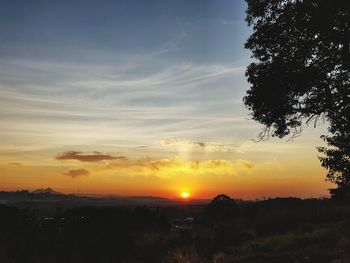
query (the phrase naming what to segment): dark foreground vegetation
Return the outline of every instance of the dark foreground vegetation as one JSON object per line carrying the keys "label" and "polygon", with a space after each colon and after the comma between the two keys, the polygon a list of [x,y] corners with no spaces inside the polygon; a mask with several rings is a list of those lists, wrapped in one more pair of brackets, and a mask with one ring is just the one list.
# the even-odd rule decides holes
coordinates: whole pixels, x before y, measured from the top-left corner
{"label": "dark foreground vegetation", "polygon": [[206,206],[192,206],[188,203],[182,206],[164,207],[86,207],[63,209],[57,208],[53,214],[44,216],[33,209],[21,209],[4,205],[0,206],[0,263],[15,263],[95,262],[161,262],[165,263],[234,262],[328,262],[333,263],[350,262],[350,205],[335,203],[329,200],[302,200],[294,198],[265,200],[258,202],[237,204],[225,196],[219,196]]}

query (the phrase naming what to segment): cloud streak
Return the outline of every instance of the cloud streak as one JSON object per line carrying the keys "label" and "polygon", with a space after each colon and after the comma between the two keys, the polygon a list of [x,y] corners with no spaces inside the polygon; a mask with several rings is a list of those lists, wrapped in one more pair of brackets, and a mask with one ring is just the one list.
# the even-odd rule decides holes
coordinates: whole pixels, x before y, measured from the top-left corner
{"label": "cloud streak", "polygon": [[101,161],[118,160],[124,160],[127,158],[123,156],[114,156],[98,152],[94,152],[91,154],[85,154],[81,152],[77,151],[66,151],[68,152],[59,153],[56,157],[57,160],[74,160],[82,162],[97,162]]}
{"label": "cloud streak", "polygon": [[[214,140],[223,134],[228,134],[227,130],[233,130],[230,136],[236,132],[238,124],[243,122],[241,114],[234,110],[242,104],[234,102],[234,98],[241,98],[242,91],[236,89],[240,76],[244,76],[244,67],[233,64],[199,64],[175,61],[165,61],[141,55],[137,57],[132,55],[118,54],[122,57],[116,64],[82,64],[59,62],[16,60],[0,62],[0,68],[5,68],[0,77],[4,79],[0,85],[0,115],[5,127],[0,133],[4,141],[19,144],[19,140],[13,141],[12,136],[21,132],[20,137],[32,142],[43,147],[54,144],[77,145],[94,144],[98,141],[114,141],[117,136],[125,141],[137,141],[141,144],[156,144],[160,138],[175,137],[192,137],[196,135],[207,134]],[[104,136],[100,138],[95,134],[103,132]],[[19,72],[15,75],[9,73]]]}
{"label": "cloud streak", "polygon": [[22,163],[18,162],[10,162],[12,163],[8,163],[8,165],[13,166],[22,166]]}
{"label": "cloud streak", "polygon": [[198,141],[193,141],[181,139],[172,138],[168,138],[168,139],[161,140],[160,144],[163,146],[174,147],[178,148],[183,151],[193,151],[214,152],[233,152],[236,150],[237,146],[233,144],[227,144],[213,143]]}

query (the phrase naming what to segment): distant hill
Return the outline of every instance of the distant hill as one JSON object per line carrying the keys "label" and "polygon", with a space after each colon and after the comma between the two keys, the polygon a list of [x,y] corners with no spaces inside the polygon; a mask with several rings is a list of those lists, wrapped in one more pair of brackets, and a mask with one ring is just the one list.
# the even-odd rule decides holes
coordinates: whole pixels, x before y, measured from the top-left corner
{"label": "distant hill", "polygon": [[26,190],[21,190],[13,192],[1,191],[0,192],[0,203],[6,204],[9,203],[18,202],[22,202],[30,200],[30,196],[31,196],[30,192]]}
{"label": "distant hill", "polygon": [[32,191],[32,194],[45,194],[60,195],[65,195],[62,193],[54,191],[52,188],[47,188],[45,189],[42,188]]}
{"label": "distant hill", "polygon": [[33,191],[24,190],[8,192],[4,191],[0,191],[0,203],[7,204],[18,205],[28,203],[39,205],[41,203],[46,205],[53,202],[57,204],[58,202],[62,206],[66,205],[71,206],[82,206],[86,205],[103,206],[133,206],[131,207],[140,206],[173,206],[204,205],[208,204],[211,200],[201,199],[192,199],[184,201],[183,199],[171,199],[155,196],[124,196],[112,195],[114,196],[106,195],[81,195],[67,194],[56,191],[49,187],[47,188],[40,188]]}
{"label": "distant hill", "polygon": [[129,198],[138,199],[146,199],[161,200],[168,200],[168,198],[161,197],[155,196],[129,196]]}

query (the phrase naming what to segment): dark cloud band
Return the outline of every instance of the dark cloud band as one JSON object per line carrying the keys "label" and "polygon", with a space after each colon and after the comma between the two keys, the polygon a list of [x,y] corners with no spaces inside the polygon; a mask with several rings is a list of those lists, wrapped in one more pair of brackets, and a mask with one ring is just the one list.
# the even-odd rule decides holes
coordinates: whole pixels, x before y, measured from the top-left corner
{"label": "dark cloud band", "polygon": [[108,160],[126,160],[126,157],[122,156],[114,156],[97,152],[95,152],[91,154],[83,154],[82,152],[76,151],[68,151],[58,154],[56,157],[57,160],[75,160],[83,162],[96,162]]}

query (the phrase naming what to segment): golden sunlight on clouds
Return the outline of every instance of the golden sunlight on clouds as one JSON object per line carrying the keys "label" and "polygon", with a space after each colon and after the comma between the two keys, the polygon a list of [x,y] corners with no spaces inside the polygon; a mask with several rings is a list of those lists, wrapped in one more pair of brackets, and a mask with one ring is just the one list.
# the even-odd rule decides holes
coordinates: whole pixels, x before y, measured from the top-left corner
{"label": "golden sunlight on clouds", "polygon": [[[160,159],[156,160],[149,158],[130,158],[115,156],[99,153],[85,154],[81,152],[69,151],[58,155],[55,159],[67,162],[83,162],[94,163],[99,161],[103,161],[102,163],[93,167],[95,173],[106,171],[111,171],[115,170],[120,174],[128,176],[155,176],[161,178],[166,178],[184,176],[224,175],[229,176],[237,175],[238,171],[253,169],[255,163],[245,160],[237,160],[233,161],[216,159],[212,160],[194,161],[183,160],[181,157],[177,156],[167,159]],[[74,178],[83,175],[87,175],[88,171],[85,169],[72,169],[65,173],[65,174]]]}
{"label": "golden sunlight on clouds", "polygon": [[125,175],[154,176],[162,178],[167,178],[179,176],[192,176],[215,175],[223,175],[230,176],[237,175],[237,171],[247,170],[252,168],[255,166],[252,162],[245,160],[238,160],[234,161],[226,160],[216,160],[194,161],[186,161],[177,156],[169,159],[151,160],[147,158],[134,160],[130,159],[120,160],[118,162],[110,163],[105,167],[111,169],[115,168],[121,173]]}
{"label": "golden sunlight on clouds", "polygon": [[[293,158],[282,149],[275,155],[269,155],[262,151],[251,154],[256,144],[244,149],[244,154],[238,150],[243,146],[237,146],[235,151],[233,145],[228,145],[231,151],[223,144],[186,140],[171,140],[162,142],[161,149],[154,146],[146,148],[124,148],[120,147],[115,151],[106,148],[105,152],[97,151],[92,148],[85,147],[86,151],[63,149],[56,151],[42,151],[21,152],[14,155],[9,154],[1,156],[0,173],[0,183],[4,189],[14,190],[26,188],[30,190],[51,187],[58,191],[69,193],[76,193],[77,189],[82,193],[116,194],[125,195],[155,195],[167,197],[179,198],[181,193],[187,192],[194,198],[210,198],[221,193],[225,193],[235,197],[248,199],[265,197],[282,196],[318,197],[329,194],[327,190],[332,186],[324,181],[324,170],[320,167],[316,157],[309,157],[293,144],[293,151],[297,151],[301,154],[298,159]],[[267,145],[258,144],[264,146],[264,151],[268,150]]]}
{"label": "golden sunlight on clouds", "polygon": [[[54,160],[46,165],[34,165],[26,162],[21,165],[13,165],[8,162],[0,166],[1,179],[0,183],[5,190],[30,189],[53,187],[57,191],[69,193],[76,193],[77,189],[82,193],[114,194],[129,195],[155,195],[167,197],[179,198],[180,193],[187,192],[193,198],[210,198],[221,193],[225,193],[235,197],[247,199],[278,196],[286,196],[317,197],[328,194],[327,189],[331,186],[323,180],[323,171],[319,166],[316,159],[313,164],[310,160],[277,160],[253,162],[241,159],[233,160],[218,159],[195,161],[188,161],[175,156],[167,159],[135,158],[129,157],[124,159],[120,159],[85,162],[76,159]],[[93,153],[81,153],[81,155],[93,155]]]}

